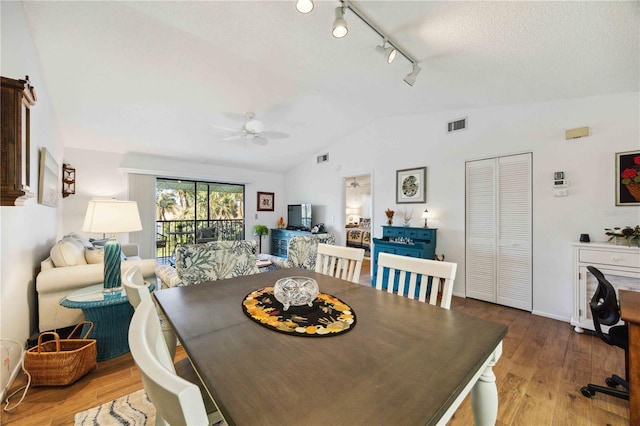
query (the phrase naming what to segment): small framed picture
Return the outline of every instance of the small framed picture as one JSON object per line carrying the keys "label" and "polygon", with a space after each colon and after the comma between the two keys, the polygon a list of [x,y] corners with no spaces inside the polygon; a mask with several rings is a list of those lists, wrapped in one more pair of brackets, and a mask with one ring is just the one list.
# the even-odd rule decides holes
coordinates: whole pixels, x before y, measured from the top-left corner
{"label": "small framed picture", "polygon": [[615,154],[616,158],[616,206],[636,206],[640,205],[640,151],[629,151]]}
{"label": "small framed picture", "polygon": [[274,193],[270,192],[257,192],[257,211],[274,211]]}
{"label": "small framed picture", "polygon": [[421,203],[426,203],[426,167],[417,168],[398,170],[396,173],[396,204]]}

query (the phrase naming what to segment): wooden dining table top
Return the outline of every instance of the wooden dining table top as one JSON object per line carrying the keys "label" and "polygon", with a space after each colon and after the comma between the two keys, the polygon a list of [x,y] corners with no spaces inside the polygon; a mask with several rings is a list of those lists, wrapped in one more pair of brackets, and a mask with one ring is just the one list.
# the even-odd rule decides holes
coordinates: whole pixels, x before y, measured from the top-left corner
{"label": "wooden dining table top", "polygon": [[[188,286],[160,290],[154,293],[194,366],[229,425],[320,425],[331,424],[354,425],[389,425],[436,424],[502,340],[508,330],[505,326],[361,285],[302,269],[282,269],[274,271]],[[249,319],[242,310],[242,300],[252,291],[274,285],[278,279],[290,276],[309,276],[317,280],[321,292],[336,296],[351,307],[358,321],[350,332],[326,337],[303,337],[275,332]]]}

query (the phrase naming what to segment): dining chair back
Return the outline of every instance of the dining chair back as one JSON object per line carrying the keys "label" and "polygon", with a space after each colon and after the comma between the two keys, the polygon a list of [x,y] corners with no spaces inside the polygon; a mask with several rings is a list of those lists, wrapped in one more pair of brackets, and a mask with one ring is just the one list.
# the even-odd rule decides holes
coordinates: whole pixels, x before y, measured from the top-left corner
{"label": "dining chair back", "polygon": [[128,299],[135,310],[142,300],[150,299],[150,291],[143,278],[141,271],[138,266],[133,266],[122,274],[121,280]]}
{"label": "dining chair back", "polygon": [[380,253],[378,259],[378,268],[376,274],[376,289],[385,290],[390,293],[396,292],[399,296],[405,295],[410,298],[416,298],[422,302],[426,302],[429,295],[428,304],[437,305],[439,285],[442,282],[442,288],[440,306],[446,309],[450,309],[453,285],[457,267],[456,263],[409,257],[386,253]]}
{"label": "dining chair back", "polygon": [[358,283],[362,266],[365,250],[360,248],[345,247],[319,243],[318,245],[315,272],[339,278],[356,283]]}
{"label": "dining chair back", "polygon": [[[147,285],[138,266],[134,266],[122,274],[121,280],[129,301],[135,310],[142,301],[152,299],[151,294]],[[177,339],[175,332],[163,312],[160,308],[159,312],[159,316],[162,332],[172,360],[174,359],[176,351]]]}
{"label": "dining chair back", "polygon": [[165,344],[161,330],[157,312],[153,302],[150,298],[140,303],[134,313],[129,330],[129,343],[132,356],[140,372],[144,388],[150,400],[156,409],[156,425],[209,425],[221,418],[216,411],[216,418],[210,419],[207,415],[201,392],[196,385],[178,376],[175,371],[172,360]]}

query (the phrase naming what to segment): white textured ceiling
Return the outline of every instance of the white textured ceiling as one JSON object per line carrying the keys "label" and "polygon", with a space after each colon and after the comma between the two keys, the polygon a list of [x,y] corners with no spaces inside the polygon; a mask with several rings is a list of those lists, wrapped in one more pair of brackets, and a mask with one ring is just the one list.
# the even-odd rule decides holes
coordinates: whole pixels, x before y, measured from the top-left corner
{"label": "white textured ceiling", "polygon": [[[26,1],[24,7],[42,65],[44,80],[66,146],[124,153],[147,153],[215,164],[233,164],[264,170],[285,171],[301,160],[316,156],[327,146],[381,117],[637,91],[640,85],[640,7],[637,1],[603,2],[586,1],[538,2],[361,1],[353,3],[419,61],[422,71],[412,88],[402,81],[411,66],[401,55],[389,66],[374,49],[381,39],[349,11],[345,15],[350,33],[343,39],[334,39],[330,33],[337,1],[317,1],[312,14],[297,14],[293,1],[188,1],[86,2]],[[254,111],[267,130],[289,133],[290,138],[270,140],[268,147],[240,141],[222,141],[230,133],[214,128],[211,124],[241,129],[245,112]]]}

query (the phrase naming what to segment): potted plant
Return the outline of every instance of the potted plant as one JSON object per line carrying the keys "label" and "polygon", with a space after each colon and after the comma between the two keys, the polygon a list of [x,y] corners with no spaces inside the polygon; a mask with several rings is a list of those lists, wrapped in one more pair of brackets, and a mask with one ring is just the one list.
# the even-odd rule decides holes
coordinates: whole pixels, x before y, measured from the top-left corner
{"label": "potted plant", "polygon": [[262,236],[264,236],[268,235],[269,230],[267,226],[256,224],[258,225],[254,225],[253,232],[254,230],[254,235],[259,236],[259,250],[260,254],[262,252],[261,247]]}

